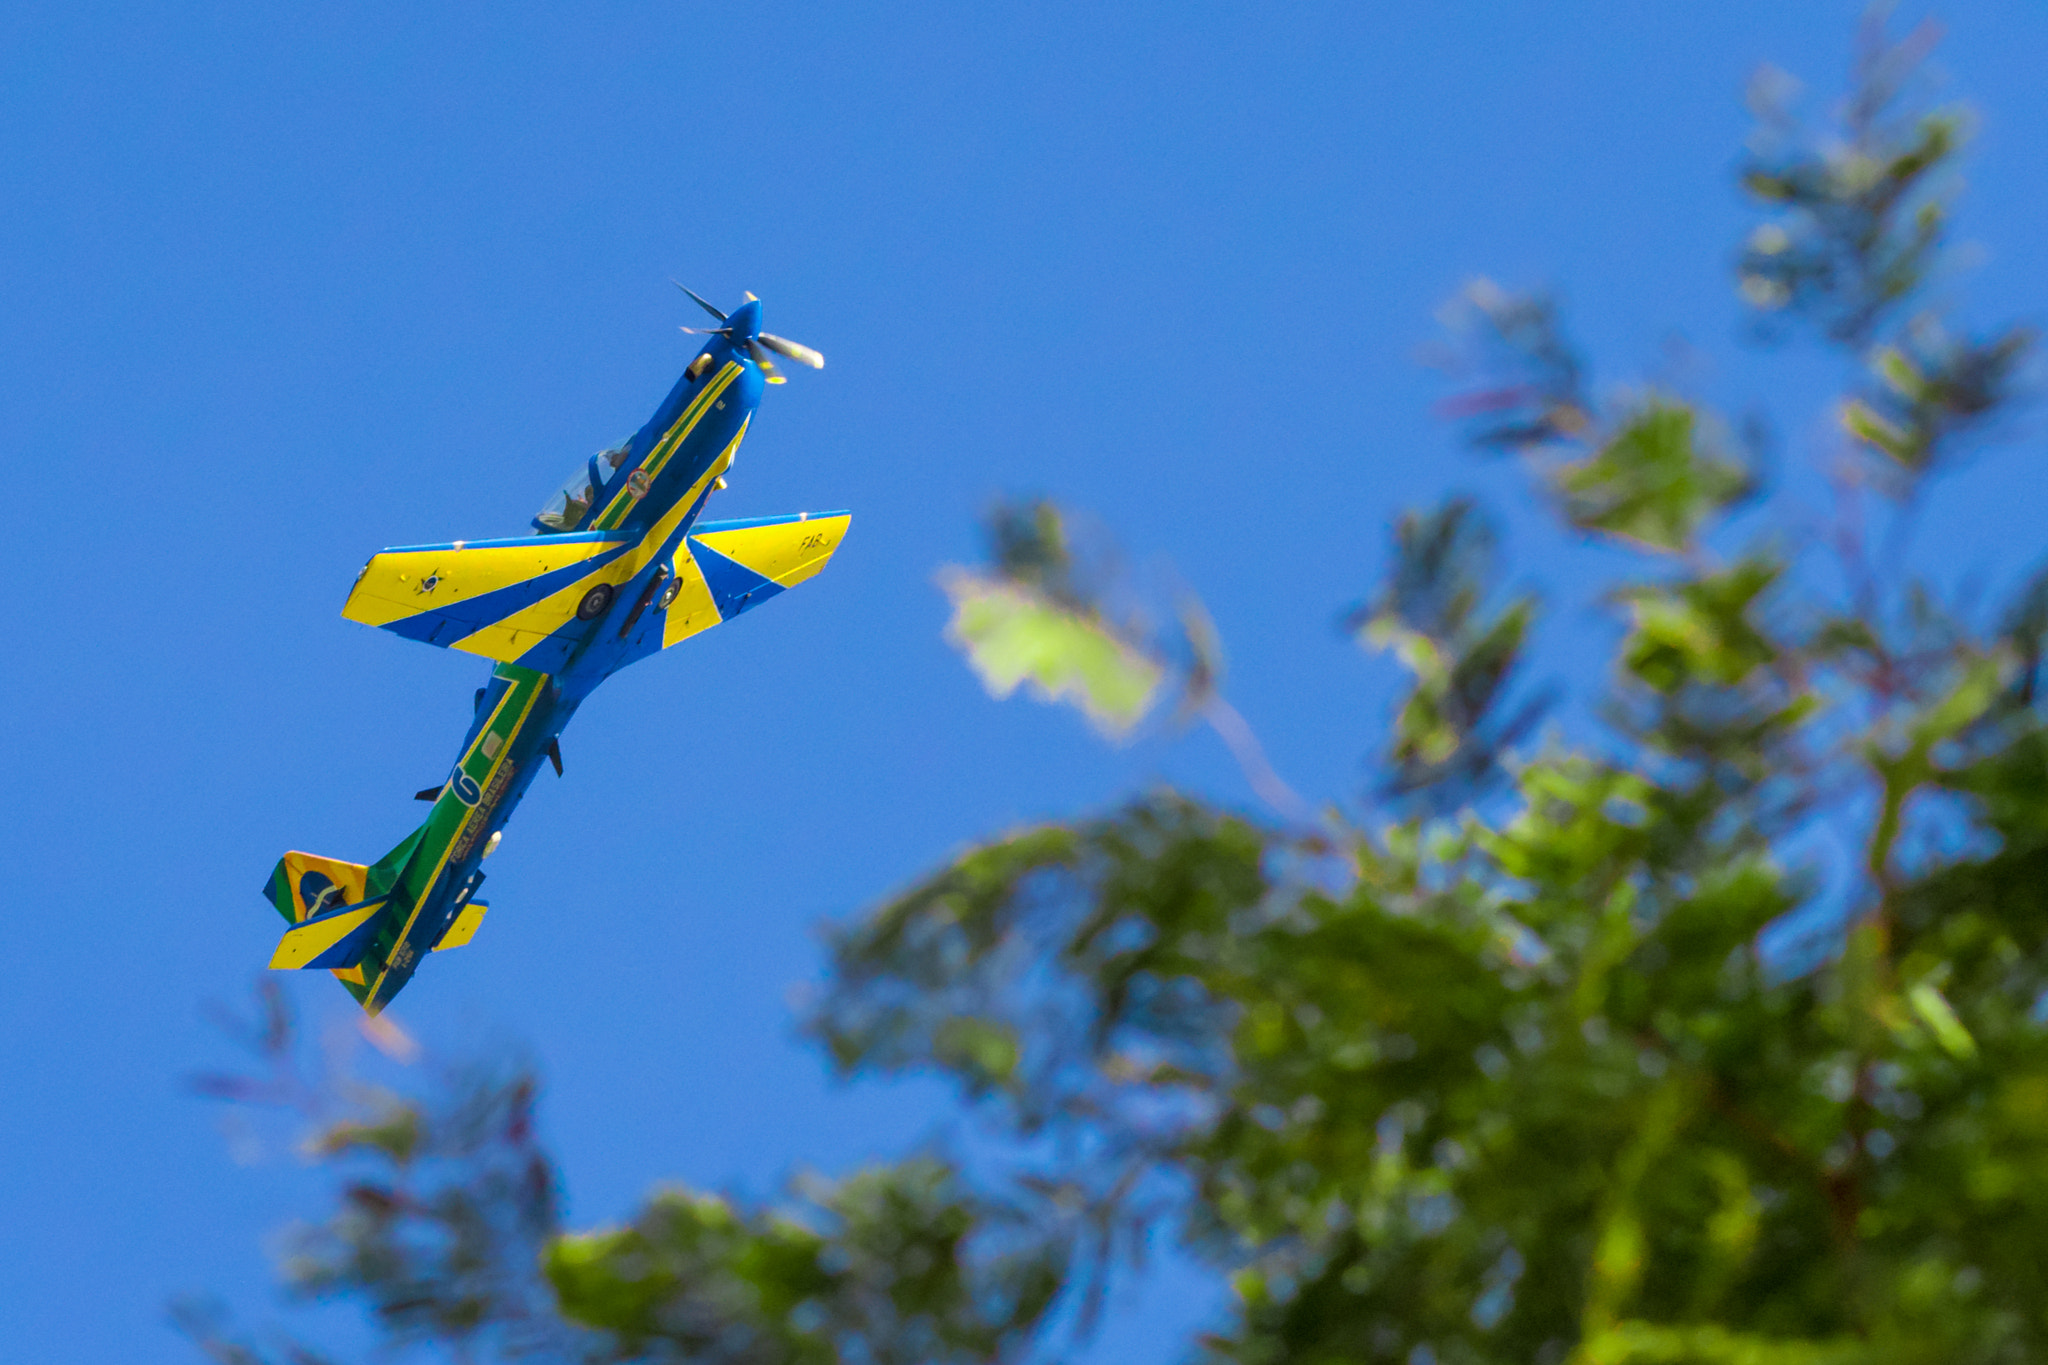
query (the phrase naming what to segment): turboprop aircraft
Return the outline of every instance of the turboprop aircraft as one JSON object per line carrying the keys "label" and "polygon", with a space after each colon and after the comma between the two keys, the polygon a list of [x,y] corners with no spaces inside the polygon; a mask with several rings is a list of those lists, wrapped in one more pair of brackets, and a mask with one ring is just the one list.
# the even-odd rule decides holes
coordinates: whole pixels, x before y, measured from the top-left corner
{"label": "turboprop aircraft", "polygon": [[347,619],[495,661],[487,685],[475,691],[474,719],[445,782],[416,794],[434,804],[422,824],[375,864],[365,865],[293,851],[279,861],[264,892],[290,924],[269,965],[277,969],[330,969],[370,1014],[378,1014],[403,988],[428,952],[467,944],[484,916],[481,863],[499,843],[499,832],[544,762],[563,771],[559,735],[582,702],[610,673],[750,610],[817,573],[836,550],[851,520],[847,512],[804,513],[764,519],[702,522],[699,515],[731,466],[767,384],[783,383],[769,353],[822,369],[819,352],[760,330],[760,303],[752,294],[729,316],[685,289],[720,325],[688,331],[709,337],[651,419],[632,438],[586,461],[533,520],[534,535],[384,550],[359,573],[342,613]]}

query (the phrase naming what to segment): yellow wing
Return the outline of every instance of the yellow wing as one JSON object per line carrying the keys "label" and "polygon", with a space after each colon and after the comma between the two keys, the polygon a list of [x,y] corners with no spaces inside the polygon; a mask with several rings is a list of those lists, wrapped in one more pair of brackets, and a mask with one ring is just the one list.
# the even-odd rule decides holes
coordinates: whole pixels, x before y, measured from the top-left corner
{"label": "yellow wing", "polygon": [[641,538],[600,533],[574,533],[385,550],[372,558],[357,579],[342,613],[348,619],[393,631],[408,638],[497,660],[545,667],[544,653],[553,638],[576,623],[577,608],[596,585],[615,585],[633,566],[624,560]]}
{"label": "yellow wing", "polygon": [[667,608],[662,644],[665,648],[745,611],[817,574],[834,554],[850,525],[850,512],[826,512],[754,520],[698,523],[674,558],[677,586]]}

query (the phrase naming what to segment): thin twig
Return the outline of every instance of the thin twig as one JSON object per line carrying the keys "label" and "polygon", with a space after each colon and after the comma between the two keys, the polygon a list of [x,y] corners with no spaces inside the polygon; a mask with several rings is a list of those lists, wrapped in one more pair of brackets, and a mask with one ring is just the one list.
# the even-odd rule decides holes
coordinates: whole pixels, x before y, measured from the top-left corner
{"label": "thin twig", "polygon": [[1212,691],[1200,708],[1202,718],[1226,745],[1254,792],[1271,808],[1288,819],[1306,824],[1315,822],[1315,813],[1312,807],[1280,777],[1271,764],[1254,732],[1238,711],[1218,693]]}

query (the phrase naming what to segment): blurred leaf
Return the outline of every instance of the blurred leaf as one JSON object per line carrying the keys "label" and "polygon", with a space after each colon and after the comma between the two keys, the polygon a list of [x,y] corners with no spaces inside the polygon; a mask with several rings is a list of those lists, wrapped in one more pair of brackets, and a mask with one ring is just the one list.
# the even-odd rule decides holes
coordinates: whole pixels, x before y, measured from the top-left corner
{"label": "blurred leaf", "polygon": [[1874,9],[1866,22],[1862,50],[1839,128],[1811,131],[1791,113],[1794,82],[1767,68],[1752,86],[1751,104],[1759,124],[1740,178],[1744,187],[1772,216],[1753,232],[1737,265],[1741,295],[1763,317],[1794,312],[1814,318],[1834,339],[1860,344],[1918,292],[1939,258],[1950,212],[1943,174],[1964,141],[1963,117],[1954,109],[1923,110],[1917,98],[1919,67],[1934,37],[1926,24],[1894,43],[1884,35],[1882,13]]}
{"label": "blurred leaf", "polygon": [[1728,687],[1742,682],[1754,669],[1774,659],[1778,650],[1750,619],[1751,606],[1779,579],[1783,566],[1754,557],[1725,570],[1669,586],[1643,586],[1626,592],[1632,628],[1623,647],[1623,659],[1629,671],[1654,689],[1669,693],[1694,680]]}
{"label": "blurred leaf", "polygon": [[2015,673],[2015,700],[2022,707],[2031,706],[2038,695],[2042,662],[2048,654],[2048,567],[2034,573],[2006,607],[1999,628],[2000,637],[2013,652],[2018,663]]}
{"label": "blurred leaf", "polygon": [[808,1201],[797,1209],[743,1211],[726,1199],[674,1191],[655,1196],[626,1228],[560,1237],[544,1253],[545,1272],[567,1316],[610,1339],[595,1359],[824,1365],[846,1359],[906,1365],[990,1360],[1039,1323],[1060,1283],[1066,1252],[1059,1239],[973,1248],[969,1236],[1012,1224],[1009,1214],[967,1194],[950,1168],[933,1160],[916,1160],[835,1183],[813,1182]]}
{"label": "blurred leaf", "polygon": [[1097,618],[1078,613],[1024,587],[956,569],[942,575],[940,581],[954,607],[947,638],[961,651],[991,694],[1001,700],[1025,684],[1043,701],[1075,703],[1105,735],[1127,734],[1147,713],[1164,678],[1164,668]]}
{"label": "blurred leaf", "polygon": [[1060,510],[1046,499],[997,502],[983,522],[991,566],[997,578],[1029,588],[1069,609],[1084,613],[1091,609],[1090,594],[1077,580],[1078,569]]}
{"label": "blurred leaf", "polygon": [[1868,395],[1845,402],[1840,417],[1845,430],[1864,446],[1882,454],[1907,475],[1922,473],[1951,451],[1954,444],[2011,405],[2021,373],[2035,351],[2036,335],[2028,328],[2011,328],[1981,343],[1954,339],[1925,322],[1909,330],[1898,346],[1879,348],[1871,363],[1878,384]]}
{"label": "blurred leaf", "polygon": [[1501,751],[1527,731],[1541,710],[1539,701],[1504,719],[1495,710],[1516,663],[1535,610],[1531,598],[1516,599],[1488,618],[1480,611],[1494,575],[1495,532],[1471,501],[1457,498],[1429,515],[1405,514],[1396,527],[1394,553],[1385,586],[1376,598],[1349,613],[1345,622],[1368,646],[1393,652],[1415,679],[1392,727],[1394,772],[1385,789],[1394,795],[1432,791],[1440,803],[1462,799],[1494,776]]}
{"label": "blurred leaf", "polygon": [[1701,448],[1699,415],[1687,404],[1654,393],[1621,421],[1617,429],[1588,457],[1562,466],[1553,477],[1564,500],[1566,517],[1576,526],[1650,549],[1678,551],[1690,548],[1702,522],[1748,492],[1751,481],[1744,467],[1732,457]]}
{"label": "blurred leaf", "polygon": [[410,1105],[392,1105],[387,1113],[374,1121],[345,1121],[337,1123],[315,1135],[310,1144],[312,1150],[323,1156],[331,1156],[362,1148],[373,1149],[402,1166],[411,1161],[419,1149],[422,1137],[420,1113]]}
{"label": "blurred leaf", "polygon": [[1930,982],[1922,981],[1909,989],[1908,999],[1913,1011],[1943,1049],[1959,1060],[1967,1060],[1974,1057],[1977,1051],[1975,1042],[1938,988]]}
{"label": "blurred leaf", "polygon": [[1639,1321],[1621,1322],[1583,1344],[1577,1359],[1588,1365],[1867,1365],[1894,1357],[1872,1350],[1867,1342],[1851,1339],[1827,1341],[1786,1340],[1709,1325],[1677,1328]]}
{"label": "blurred leaf", "polygon": [[1442,319],[1450,338],[1451,369],[1478,385],[1441,406],[1443,413],[1465,422],[1467,442],[1481,449],[1496,451],[1530,450],[1577,438],[1590,425],[1590,405],[1583,391],[1582,361],[1562,333],[1555,301],[1542,293],[1512,293],[1484,278],[1472,281],[1443,311]]}

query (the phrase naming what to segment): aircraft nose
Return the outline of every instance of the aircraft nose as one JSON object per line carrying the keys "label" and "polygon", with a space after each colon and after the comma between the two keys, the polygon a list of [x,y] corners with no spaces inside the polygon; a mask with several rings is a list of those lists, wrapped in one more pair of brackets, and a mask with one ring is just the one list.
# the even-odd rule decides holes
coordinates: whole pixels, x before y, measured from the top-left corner
{"label": "aircraft nose", "polygon": [[760,301],[750,297],[743,305],[728,316],[726,323],[731,340],[736,343],[751,341],[760,334]]}

